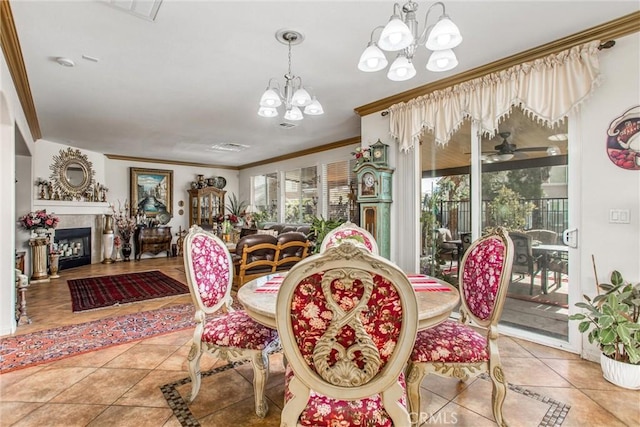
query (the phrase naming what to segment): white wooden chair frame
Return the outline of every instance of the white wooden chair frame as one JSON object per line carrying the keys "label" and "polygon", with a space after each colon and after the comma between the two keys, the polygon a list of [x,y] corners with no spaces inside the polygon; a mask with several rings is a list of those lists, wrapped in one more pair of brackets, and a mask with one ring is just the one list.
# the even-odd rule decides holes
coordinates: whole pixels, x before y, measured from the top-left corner
{"label": "white wooden chair frame", "polygon": [[213,356],[232,362],[250,360],[254,373],[253,383],[256,413],[260,418],[264,418],[268,411],[268,405],[264,394],[265,386],[268,380],[269,366],[268,355],[280,348],[278,340],[263,350],[255,350],[232,347],[224,347],[202,342],[202,337],[207,315],[211,315],[221,310],[228,312],[233,312],[231,292],[233,277],[233,264],[231,255],[227,249],[229,274],[226,293],[215,306],[206,307],[203,302],[194,279],[195,275],[190,248],[193,240],[198,236],[204,236],[215,241],[217,245],[226,248],[225,243],[216,236],[194,224],[184,239],[184,264],[187,281],[196,310],[194,318],[196,325],[193,336],[193,342],[187,357],[189,374],[192,384],[192,389],[187,399],[190,403],[194,401],[201,387],[200,358],[205,351]]}
{"label": "white wooden chair frame", "polygon": [[[473,363],[452,363],[440,362],[426,363],[422,362],[416,363],[410,360],[407,369],[407,384],[409,407],[412,414],[419,414],[421,406],[420,386],[425,376],[432,373],[444,377],[454,377],[462,381],[466,381],[483,373],[488,373],[492,382],[492,411],[498,426],[507,426],[501,410],[506,397],[507,385],[502,368],[498,348],[498,324],[503,308],[511,278],[511,269],[514,252],[513,243],[504,229],[498,228],[495,232],[474,241],[465,253],[461,263],[459,276],[461,281],[468,256],[473,252],[474,248],[490,238],[501,238],[505,248],[502,271],[500,276],[496,300],[492,316],[485,320],[476,317],[469,309],[463,293],[465,288],[461,284],[459,288],[461,295],[460,322],[467,324],[471,323],[486,332],[487,349],[490,360]],[[418,416],[412,425],[417,426]]]}
{"label": "white wooden chair frame", "polygon": [[[396,266],[384,258],[374,254],[346,239],[341,245],[330,247],[325,251],[307,258],[294,266],[289,272],[280,288],[277,299],[276,318],[283,349],[288,362],[295,375],[290,382],[289,389],[293,396],[285,405],[282,412],[281,426],[296,426],[301,413],[307,405],[311,390],[326,396],[342,400],[358,400],[377,394],[381,395],[383,406],[396,426],[409,426],[410,416],[406,408],[398,402],[404,391],[398,379],[405,366],[412,349],[417,330],[417,305],[415,293],[406,275]],[[372,272],[380,275],[396,285],[403,307],[402,316],[402,331],[396,344],[395,349],[382,371],[363,380],[361,370],[354,366],[342,366],[341,372],[349,371],[346,378],[335,373],[331,379],[324,379],[308,366],[294,340],[294,333],[290,320],[290,309],[294,291],[300,281],[304,278],[319,272],[324,272],[323,281],[323,289],[330,284],[332,279],[338,276],[344,280],[356,277],[365,285],[365,294],[373,284]],[[336,347],[328,339],[326,343],[321,339],[316,347],[322,347],[326,350]],[[344,384],[365,383],[352,387]],[[339,380],[341,384],[334,384]]]}
{"label": "white wooden chair frame", "polygon": [[[321,243],[320,252],[324,252],[330,245],[334,244],[335,235],[342,231],[348,229],[353,230],[371,243],[372,248],[371,253],[378,255],[379,251],[377,243],[373,235],[365,229],[351,222],[347,221],[334,229],[328,232]],[[351,239],[357,244],[363,244],[355,239]]]}

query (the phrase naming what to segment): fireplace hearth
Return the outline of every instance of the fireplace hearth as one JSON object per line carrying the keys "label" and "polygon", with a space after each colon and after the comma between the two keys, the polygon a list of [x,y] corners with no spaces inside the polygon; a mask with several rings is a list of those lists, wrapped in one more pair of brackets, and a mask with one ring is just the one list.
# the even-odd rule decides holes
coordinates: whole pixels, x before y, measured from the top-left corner
{"label": "fireplace hearth", "polygon": [[55,229],[54,246],[61,254],[59,260],[59,270],[62,270],[91,264],[91,227],[85,227],[81,228]]}

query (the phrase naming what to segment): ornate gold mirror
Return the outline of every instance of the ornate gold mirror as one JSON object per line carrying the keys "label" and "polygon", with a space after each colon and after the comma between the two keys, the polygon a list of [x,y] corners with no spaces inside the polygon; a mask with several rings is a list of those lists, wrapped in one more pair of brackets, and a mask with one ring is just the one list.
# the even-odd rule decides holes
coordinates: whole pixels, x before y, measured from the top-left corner
{"label": "ornate gold mirror", "polygon": [[50,167],[52,173],[50,176],[54,190],[59,193],[61,199],[82,199],[94,183],[94,176],[95,172],[92,167],[92,163],[89,161],[87,156],[83,154],[77,149],[68,148],[60,151],[59,155],[53,157],[53,163]]}

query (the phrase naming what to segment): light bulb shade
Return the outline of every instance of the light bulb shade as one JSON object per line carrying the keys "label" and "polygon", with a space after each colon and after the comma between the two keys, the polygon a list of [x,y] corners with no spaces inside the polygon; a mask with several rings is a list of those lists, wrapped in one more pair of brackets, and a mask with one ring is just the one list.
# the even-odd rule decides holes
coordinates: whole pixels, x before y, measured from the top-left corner
{"label": "light bulb shade", "polygon": [[503,154],[499,154],[498,156],[499,160],[504,161],[511,160],[514,156],[514,154],[510,153],[505,153]]}
{"label": "light bulb shade", "polygon": [[427,63],[426,68],[430,71],[437,72],[441,72],[450,70],[454,68],[458,65],[458,61],[456,57],[454,52],[450,49],[446,50],[434,51],[431,55]]}
{"label": "light bulb shade", "polygon": [[286,111],[284,116],[285,120],[298,121],[303,119],[303,115],[301,110],[296,106],[292,106],[291,108]]}
{"label": "light bulb shade", "polygon": [[260,107],[258,111],[258,115],[263,117],[272,118],[270,117],[275,117],[279,114],[276,108],[266,107]]}
{"label": "light bulb shade", "polygon": [[396,51],[404,49],[413,43],[414,38],[408,26],[401,20],[399,16],[394,15],[383,29],[378,42],[378,46],[382,49],[388,51]]}
{"label": "light bulb shade", "polygon": [[296,106],[300,107],[308,105],[312,102],[311,97],[307,91],[302,87],[301,87],[295,91],[291,100],[291,103]]}
{"label": "light bulb shade", "polygon": [[399,55],[394,61],[391,65],[387,75],[388,78],[393,81],[403,81],[408,80],[412,78],[416,75],[416,71],[414,66],[408,59],[405,55]]}
{"label": "light bulb shade", "polygon": [[282,104],[281,98],[274,89],[267,89],[263,94],[260,100],[260,107],[275,108]]}
{"label": "light bulb shade", "polygon": [[373,72],[381,70],[387,66],[388,62],[383,52],[378,47],[375,43],[371,43],[365,50],[362,54],[359,61],[358,65],[358,69],[365,72]]}
{"label": "light bulb shade", "polygon": [[305,114],[312,115],[320,115],[324,114],[323,107],[319,102],[314,96],[312,103],[305,107],[304,112]]}
{"label": "light bulb shade", "polygon": [[439,20],[430,32],[425,46],[430,50],[435,51],[447,49],[451,49],[459,45],[462,41],[462,37],[458,28],[446,15],[442,15]]}
{"label": "light bulb shade", "polygon": [[551,156],[555,156],[560,154],[560,148],[557,146],[549,146],[546,151],[547,155]]}

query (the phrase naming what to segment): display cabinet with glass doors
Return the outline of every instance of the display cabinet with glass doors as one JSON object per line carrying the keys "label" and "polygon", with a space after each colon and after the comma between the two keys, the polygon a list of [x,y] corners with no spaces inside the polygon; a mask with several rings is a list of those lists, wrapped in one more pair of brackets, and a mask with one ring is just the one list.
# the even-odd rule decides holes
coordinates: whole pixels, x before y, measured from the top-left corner
{"label": "display cabinet with glass doors", "polygon": [[225,207],[225,191],[214,187],[207,187],[200,189],[194,189],[188,190],[189,196],[189,226],[196,224],[206,228],[210,228],[216,223],[218,218],[224,215]]}

